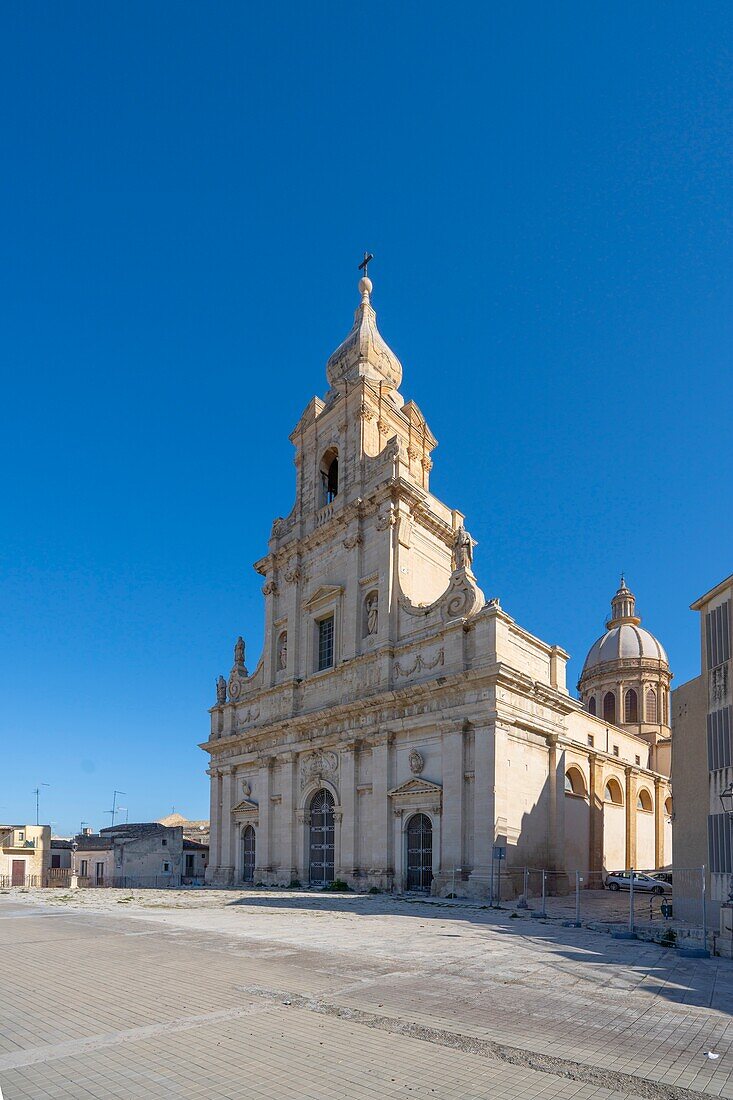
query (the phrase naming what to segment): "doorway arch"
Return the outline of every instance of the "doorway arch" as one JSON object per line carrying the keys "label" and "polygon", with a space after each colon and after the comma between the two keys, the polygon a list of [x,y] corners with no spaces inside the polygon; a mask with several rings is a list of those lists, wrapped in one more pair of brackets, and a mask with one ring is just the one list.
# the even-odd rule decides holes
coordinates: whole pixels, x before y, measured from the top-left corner
{"label": "doorway arch", "polygon": [[310,803],[309,826],[309,880],[311,884],[326,885],[334,880],[335,827],[334,798],[327,789],[321,788],[314,795]]}
{"label": "doorway arch", "polygon": [[406,831],[407,853],[407,889],[429,892],[431,888],[433,873],[432,828],[431,819],[425,814],[416,812],[408,821]]}
{"label": "doorway arch", "polygon": [[249,823],[244,829],[242,835],[243,857],[242,868],[243,866],[242,879],[246,882],[253,882],[255,874],[256,854],[256,836],[254,827]]}

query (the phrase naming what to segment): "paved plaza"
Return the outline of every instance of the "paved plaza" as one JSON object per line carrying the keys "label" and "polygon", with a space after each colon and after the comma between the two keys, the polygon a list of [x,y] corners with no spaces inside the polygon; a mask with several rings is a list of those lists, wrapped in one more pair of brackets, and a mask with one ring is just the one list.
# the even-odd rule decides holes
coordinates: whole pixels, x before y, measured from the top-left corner
{"label": "paved plaza", "polygon": [[653,944],[613,939],[601,933],[474,907],[373,897],[277,891],[89,891],[13,891],[0,894],[0,1085],[5,1100],[44,1100],[48,1098],[300,1098],[361,1100],[366,1097],[445,1098],[678,1098],[733,1095],[733,966],[725,959],[691,959]]}

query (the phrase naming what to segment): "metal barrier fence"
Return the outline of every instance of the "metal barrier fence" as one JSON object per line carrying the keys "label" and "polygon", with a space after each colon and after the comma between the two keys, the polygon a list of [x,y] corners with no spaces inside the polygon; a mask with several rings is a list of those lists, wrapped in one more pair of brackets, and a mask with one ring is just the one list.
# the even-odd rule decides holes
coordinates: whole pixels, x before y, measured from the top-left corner
{"label": "metal barrier fence", "polygon": [[[130,876],[114,876],[98,879],[94,876],[77,876],[77,887],[85,889],[123,888],[128,889],[158,889],[196,887],[203,887],[204,877],[173,875],[165,875],[144,877]],[[54,869],[43,875],[25,875],[23,881],[12,882],[12,876],[0,875],[0,889],[35,888],[69,888],[71,884],[71,871],[66,869]]]}
{"label": "metal barrier fence", "polygon": [[494,865],[489,891],[490,904],[494,906],[509,905],[520,910],[529,910],[534,917],[560,917],[570,926],[592,921],[611,926],[615,934],[647,934],[655,938],[664,933],[661,940],[671,946],[681,939],[698,940],[701,947],[709,943],[708,934],[718,930],[720,901],[710,902],[709,883],[705,867],[672,867],[661,870],[628,869],[608,872],[565,871],[528,867],[503,867]]}

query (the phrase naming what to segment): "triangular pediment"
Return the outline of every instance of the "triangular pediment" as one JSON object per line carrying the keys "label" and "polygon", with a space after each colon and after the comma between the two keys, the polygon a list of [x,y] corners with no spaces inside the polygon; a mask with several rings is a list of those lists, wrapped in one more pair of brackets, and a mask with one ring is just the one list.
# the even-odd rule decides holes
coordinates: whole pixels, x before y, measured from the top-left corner
{"label": "triangular pediment", "polygon": [[245,798],[233,808],[231,812],[234,814],[257,814],[259,809],[258,804],[250,799]]}
{"label": "triangular pediment", "polygon": [[390,797],[396,797],[410,795],[442,795],[442,786],[420,778],[413,778],[405,782],[388,792]]}
{"label": "triangular pediment", "polygon": [[303,603],[303,608],[310,609],[321,603],[324,603],[338,598],[343,591],[342,586],[336,585],[320,585],[314,591]]}

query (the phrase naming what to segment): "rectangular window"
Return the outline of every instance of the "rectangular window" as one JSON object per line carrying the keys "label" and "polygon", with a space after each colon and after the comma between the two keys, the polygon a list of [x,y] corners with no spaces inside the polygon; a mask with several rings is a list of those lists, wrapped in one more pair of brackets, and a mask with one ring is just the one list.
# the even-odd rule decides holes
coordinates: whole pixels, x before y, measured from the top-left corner
{"label": "rectangular window", "polygon": [[166,873],[170,872],[170,863],[168,862],[164,862],[163,865],[163,872]]}
{"label": "rectangular window", "polygon": [[636,765],[640,765],[640,756],[638,755],[635,756],[635,761]]}
{"label": "rectangular window", "polygon": [[730,660],[730,635],[729,630],[730,608],[730,600],[726,600],[722,605],[707,613],[705,619],[707,658],[708,670]]}
{"label": "rectangular window", "polygon": [[317,667],[319,671],[333,667],[334,659],[334,618],[331,616],[318,622],[318,660]]}
{"label": "rectangular window", "polygon": [[613,755],[616,757],[620,756],[619,755],[619,746],[617,745],[613,745]]}
{"label": "rectangular window", "polygon": [[588,746],[593,747],[594,745],[594,736],[589,734],[587,739],[588,743]]}
{"label": "rectangular window", "polygon": [[82,877],[88,877],[88,859],[82,859],[80,866],[80,873]]}
{"label": "rectangular window", "polygon": [[730,816],[724,813],[708,815],[709,863],[711,872],[729,873],[733,871],[732,853],[733,845],[733,821]]}
{"label": "rectangular window", "polygon": [[167,846],[167,838],[163,837],[165,838],[162,838],[162,846]]}
{"label": "rectangular window", "polygon": [[709,771],[730,767],[733,763],[733,707],[729,706],[723,709],[707,714],[707,733],[708,767]]}
{"label": "rectangular window", "polygon": [[19,831],[18,835],[19,843],[23,843],[25,840],[25,835],[24,831]]}
{"label": "rectangular window", "polygon": [[61,863],[61,859],[60,854],[52,854],[51,859],[51,869],[60,869]]}

